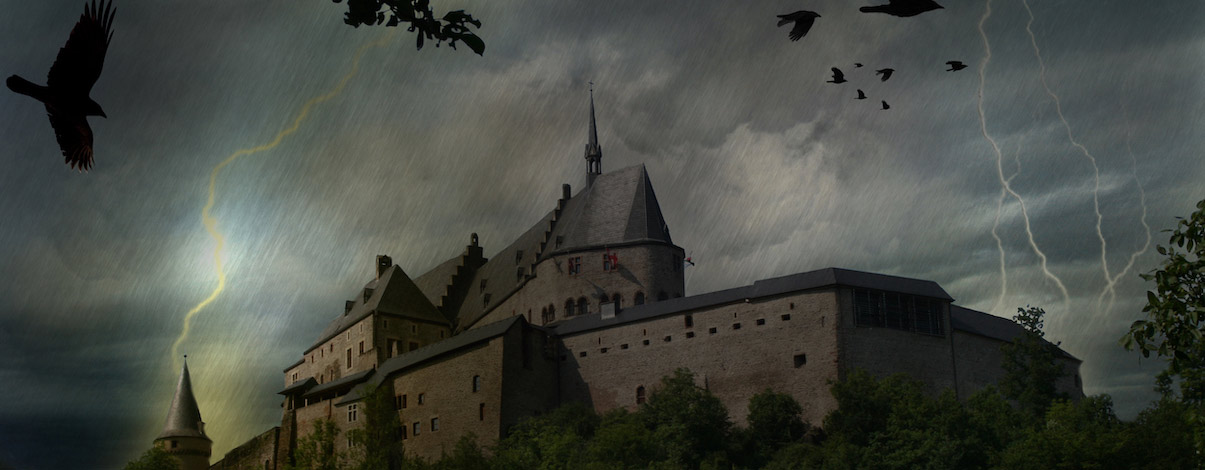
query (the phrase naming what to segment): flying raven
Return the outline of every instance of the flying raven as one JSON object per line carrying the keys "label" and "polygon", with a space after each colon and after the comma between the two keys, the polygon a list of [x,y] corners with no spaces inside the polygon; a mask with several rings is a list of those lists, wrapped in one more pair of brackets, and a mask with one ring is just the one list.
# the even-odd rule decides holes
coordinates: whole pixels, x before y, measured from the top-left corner
{"label": "flying raven", "polygon": [[828,83],[832,83],[836,84],[845,83],[844,75],[840,69],[833,67],[832,69],[833,79],[829,81],[825,81]]}
{"label": "flying raven", "polygon": [[885,101],[881,101],[882,106],[881,110],[886,110],[890,109],[890,107]]}
{"label": "flying raven", "polygon": [[966,65],[960,61],[949,61],[945,63],[951,67],[945,71],[957,71],[966,68]]}
{"label": "flying raven", "polygon": [[869,6],[861,7],[860,11],[866,13],[877,12],[899,17],[909,17],[937,9],[942,9],[943,7],[933,0],[889,0],[889,3],[885,5]]}
{"label": "flying raven", "polygon": [[861,89],[857,89],[857,97],[854,99],[862,100],[867,98],[867,97]]}
{"label": "flying raven", "polygon": [[799,11],[783,15],[777,15],[780,19],[777,25],[779,27],[795,21],[795,25],[789,33],[790,40],[797,41],[807,34],[814,22],[815,18],[821,17],[817,13],[809,11]]}
{"label": "flying raven", "polygon": [[112,37],[112,23],[114,11],[111,3],[106,6],[103,0],[99,8],[94,0],[91,5],[85,4],[85,11],[71,32],[66,44],[61,48],[56,59],[49,72],[46,86],[37,85],[17,75],[10,76],[6,81],[7,86],[14,92],[30,96],[44,104],[67,164],[82,171],[90,169],[93,163],[93,135],[85,116],[107,117],[101,107],[89,97],[89,92],[101,73],[107,48]]}
{"label": "flying raven", "polygon": [[887,68],[876,70],[875,73],[881,75],[881,81],[887,81],[892,75],[895,69]]}

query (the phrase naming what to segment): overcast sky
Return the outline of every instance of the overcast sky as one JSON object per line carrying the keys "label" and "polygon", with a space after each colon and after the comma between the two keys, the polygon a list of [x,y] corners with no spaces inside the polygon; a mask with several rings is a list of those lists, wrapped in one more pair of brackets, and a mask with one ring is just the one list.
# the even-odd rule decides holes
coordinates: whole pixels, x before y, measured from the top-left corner
{"label": "overcast sky", "polygon": [[[1081,360],[1085,392],[1111,394],[1122,417],[1130,418],[1154,398],[1152,376],[1162,365],[1119,348],[1118,338],[1141,313],[1146,285],[1137,275],[1156,267],[1161,233],[1205,196],[1203,97],[1205,5],[1180,1],[1031,1],[1032,20],[1021,0],[978,1],[944,0],[946,8],[911,18],[859,13],[859,2],[440,1],[436,11],[465,9],[483,21],[484,56],[444,47],[415,50],[413,35],[401,30],[382,47],[370,48],[340,95],[314,106],[295,132],[269,150],[237,158],[218,175],[213,213],[225,240],[226,288],[194,320],[180,351],[189,353],[193,382],[217,460],[230,448],[279,423],[283,373],[372,274],[375,254],[388,254],[413,277],[460,252],[476,231],[489,257],[554,207],[562,183],[584,184],[589,80],[593,82],[604,171],[645,163],[674,238],[698,263],[687,271],[688,295],[744,285],[760,279],[833,266],[937,281],[962,305],[1009,318],[1022,305],[1042,306],[1048,311],[1047,336]],[[240,149],[266,144],[293,122],[307,100],[331,91],[351,69],[355,52],[387,30],[343,25],[344,5],[326,1],[119,1],[106,67],[91,94],[110,117],[90,119],[96,137],[94,170],[82,175],[65,166],[41,104],[0,89],[0,332],[0,461],[20,468],[115,468],[138,456],[161,430],[177,375],[170,352],[188,312],[215,289],[214,242],[200,221],[212,167]],[[0,75],[18,74],[41,84],[82,9],[80,0],[10,1],[0,19]],[[805,7],[822,15],[805,38],[792,43],[774,17]],[[848,84],[829,84],[831,66],[844,70]],[[887,66],[896,73],[884,83],[872,71]],[[947,73],[948,60],[962,60],[969,68]]]}

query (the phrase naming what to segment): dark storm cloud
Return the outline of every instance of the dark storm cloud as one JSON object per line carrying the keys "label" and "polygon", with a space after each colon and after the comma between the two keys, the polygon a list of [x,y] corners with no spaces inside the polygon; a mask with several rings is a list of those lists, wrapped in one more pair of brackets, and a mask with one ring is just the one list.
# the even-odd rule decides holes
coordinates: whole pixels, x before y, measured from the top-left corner
{"label": "dark storm cloud", "polygon": [[[1070,143],[1040,79],[1020,1],[994,1],[986,29],[993,48],[983,97],[988,132],[1001,143],[1004,170],[1026,202],[1036,239],[1070,292],[1070,308],[1038,267],[1015,200],[1006,197],[999,223],[1010,288],[1001,301],[998,253],[990,232],[1000,191],[995,154],[980,132],[977,105],[983,2],[962,2],[909,19],[860,14],[846,2],[830,1],[808,6],[823,15],[804,39],[791,43],[775,25],[775,15],[799,9],[790,2],[750,5],[721,2],[437,2],[438,9],[465,9],[483,20],[486,55],[427,47],[419,53],[404,31],[387,47],[369,51],[342,96],[317,106],[300,129],[271,151],[243,157],[222,171],[213,212],[225,237],[226,291],[196,319],[184,345],[217,455],[278,422],[280,373],[370,277],[374,254],[390,254],[412,277],[459,253],[475,231],[490,256],[554,207],[562,182],[582,188],[588,81],[593,81],[605,170],[645,163],[675,240],[699,263],[686,271],[688,293],[700,293],[830,265],[936,280],[963,305],[1008,317],[1026,303],[1051,311],[1050,334],[1084,362],[1086,391],[1111,393],[1124,415],[1145,406],[1156,364],[1120,350],[1115,341],[1140,310],[1144,285],[1135,275],[1155,265],[1152,247],[1120,281],[1112,310],[1096,301],[1104,286],[1092,204],[1092,166]],[[348,72],[356,49],[385,31],[342,25],[342,5],[167,1],[120,3],[104,74],[92,94],[112,118],[95,122],[97,166],[88,176],[64,173],[39,105],[18,95],[0,93],[1,241],[0,275],[12,281],[0,287],[0,374],[21,384],[16,396],[33,406],[105,400],[106,412],[82,405],[52,413],[35,428],[18,407],[0,407],[0,429],[31,433],[20,448],[45,453],[68,430],[95,437],[69,460],[47,466],[22,452],[17,460],[35,468],[119,466],[145,448],[161,424],[176,372],[167,356],[186,312],[213,289],[212,242],[199,223],[211,168],[236,150],[270,142],[310,98],[327,92]],[[1200,199],[1201,96],[1202,5],[1116,2],[1090,9],[1071,3],[1033,2],[1034,28],[1048,78],[1076,137],[1098,158],[1109,269],[1115,276],[1144,239],[1127,141],[1148,196],[1148,223],[1158,231]],[[42,77],[79,13],[78,1],[27,2],[0,21],[0,72]],[[851,84],[824,84],[833,66],[843,67]],[[898,70],[886,83],[870,74],[883,66]],[[969,68],[946,73],[947,60],[963,60]],[[17,448],[4,445],[0,460],[12,463]],[[853,101],[855,85],[874,100]]]}

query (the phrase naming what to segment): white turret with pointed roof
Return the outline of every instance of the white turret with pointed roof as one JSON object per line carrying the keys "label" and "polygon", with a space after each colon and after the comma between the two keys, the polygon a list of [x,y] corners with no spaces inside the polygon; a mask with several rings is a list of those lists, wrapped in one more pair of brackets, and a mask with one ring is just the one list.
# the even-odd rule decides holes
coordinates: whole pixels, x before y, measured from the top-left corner
{"label": "white turret with pointed roof", "polygon": [[588,135],[588,142],[585,149],[585,158],[587,161],[587,185],[592,184],[596,176],[601,174],[601,162],[602,154],[600,145],[598,143],[592,88],[593,84],[591,82],[590,95],[590,119]]}
{"label": "white turret with pointed roof", "polygon": [[154,440],[154,444],[161,447],[180,461],[182,470],[199,470],[208,469],[211,452],[212,440],[205,434],[204,426],[196,400],[192,390],[191,382],[185,355],[185,361],[167,417],[163,430],[159,436]]}

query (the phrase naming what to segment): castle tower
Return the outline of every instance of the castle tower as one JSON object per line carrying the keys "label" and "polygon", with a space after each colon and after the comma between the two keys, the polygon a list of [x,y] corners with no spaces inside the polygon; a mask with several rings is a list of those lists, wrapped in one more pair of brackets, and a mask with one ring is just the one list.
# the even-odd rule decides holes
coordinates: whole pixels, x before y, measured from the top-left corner
{"label": "castle tower", "polygon": [[588,133],[588,142],[585,148],[585,158],[587,162],[587,187],[593,182],[596,176],[601,174],[601,161],[602,155],[601,148],[598,143],[598,139],[596,127],[594,106],[592,90],[592,84],[591,82],[590,95],[590,121]]}
{"label": "castle tower", "polygon": [[186,360],[184,364],[162,433],[154,440],[154,444],[161,447],[180,461],[181,470],[205,470],[209,468],[212,442],[206,435],[198,406],[193,393]]}

